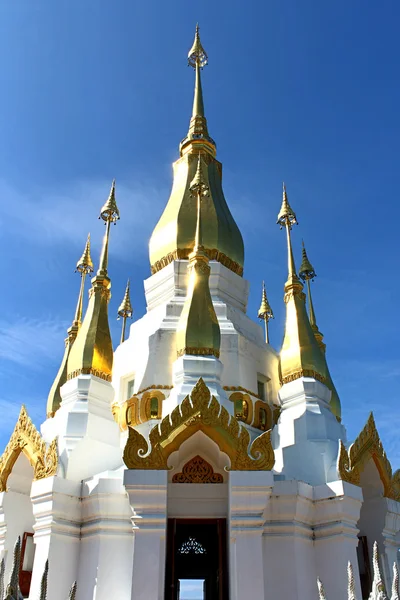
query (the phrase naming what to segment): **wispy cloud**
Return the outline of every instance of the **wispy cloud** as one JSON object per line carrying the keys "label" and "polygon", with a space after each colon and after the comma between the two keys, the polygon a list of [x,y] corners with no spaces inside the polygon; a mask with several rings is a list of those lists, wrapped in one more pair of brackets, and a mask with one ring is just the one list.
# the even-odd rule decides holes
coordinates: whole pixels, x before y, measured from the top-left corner
{"label": "wispy cloud", "polygon": [[[83,181],[70,184],[63,189],[35,188],[28,193],[23,193],[0,180],[0,197],[7,197],[8,201],[3,208],[3,217],[9,225],[7,230],[0,235],[6,236],[15,231],[20,237],[22,231],[24,239],[38,246],[62,246],[68,243],[81,246],[88,232],[92,231],[92,242],[95,247],[100,246],[103,230],[97,220],[101,207],[108,197],[110,181]],[[110,246],[110,253],[122,257],[129,255],[129,250],[145,246],[152,229],[166,202],[166,191],[157,189],[152,184],[140,183],[131,184],[127,182],[117,183],[117,201],[121,215],[121,222],[118,227],[118,235],[113,235],[113,242]]]}
{"label": "wispy cloud", "polygon": [[1,363],[0,371],[8,369],[5,363],[10,362],[14,363],[27,369],[39,370],[46,364],[53,361],[55,353],[58,355],[60,351],[61,341],[66,330],[66,323],[53,320],[41,320],[22,318],[11,322],[0,321],[0,355]]}

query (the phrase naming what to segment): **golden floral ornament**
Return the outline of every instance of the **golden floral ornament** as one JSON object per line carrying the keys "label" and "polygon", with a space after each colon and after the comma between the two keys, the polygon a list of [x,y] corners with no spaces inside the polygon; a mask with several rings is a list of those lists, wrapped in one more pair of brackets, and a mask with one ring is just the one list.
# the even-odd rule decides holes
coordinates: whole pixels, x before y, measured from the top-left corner
{"label": "golden floral ornament", "polygon": [[215,473],[212,465],[199,455],[196,455],[183,466],[182,471],[173,475],[172,482],[175,483],[206,483],[208,484],[223,483],[223,476],[219,473]]}
{"label": "golden floral ornament", "polygon": [[356,485],[360,485],[360,478],[365,466],[370,459],[374,461],[384,488],[384,495],[389,498],[400,501],[400,469],[393,474],[390,462],[386,455],[376,427],[375,421],[372,413],[371,413],[365,426],[349,449],[347,451],[341,439],[339,443],[339,451],[337,465],[337,471],[339,476],[342,480]]}
{"label": "golden floral ornament", "polygon": [[29,417],[24,406],[22,406],[17,423],[9,441],[0,459],[0,492],[6,491],[6,486],[8,478],[12,471],[14,465],[21,452],[26,456],[34,470],[34,480],[36,480],[56,475],[58,466],[58,458],[57,441],[55,438],[47,449],[45,442]]}
{"label": "golden floral ornament", "polygon": [[129,435],[124,452],[124,462],[129,469],[145,469],[164,470],[168,469],[168,459],[172,452],[178,450],[181,444],[195,433],[200,430],[215,442],[221,450],[229,456],[231,463],[229,470],[272,470],[274,463],[274,454],[270,439],[271,431],[266,431],[260,435],[251,443],[249,434],[246,428],[217,401],[210,392],[201,377],[189,396],[157,425],[150,432],[148,441],[137,431],[133,428],[129,427]]}

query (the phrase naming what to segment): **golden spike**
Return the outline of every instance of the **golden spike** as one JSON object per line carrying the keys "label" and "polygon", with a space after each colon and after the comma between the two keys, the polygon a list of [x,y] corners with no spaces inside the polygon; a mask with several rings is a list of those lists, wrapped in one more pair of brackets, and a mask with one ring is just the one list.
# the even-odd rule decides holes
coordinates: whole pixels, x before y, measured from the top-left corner
{"label": "golden spike", "polygon": [[107,200],[100,212],[100,218],[105,221],[106,227],[97,274],[92,280],[92,286],[89,293],[89,302],[85,317],[69,356],[67,368],[68,380],[83,374],[91,374],[111,382],[113,358],[113,350],[108,318],[108,305],[110,298],[111,281],[108,276],[108,252],[110,229],[110,224],[116,222],[120,217],[115,197],[115,180],[114,180]]}
{"label": "golden spike", "polygon": [[204,251],[202,243],[201,208],[201,200],[209,194],[209,186],[204,182],[201,163],[202,158],[199,153],[196,173],[190,185],[190,192],[193,197],[197,196],[197,217],[195,243],[193,252],[189,255],[189,281],[186,299],[182,311],[176,334],[178,357],[185,354],[196,355],[213,355],[219,358],[220,348],[220,328],[213,304],[209,286],[210,269],[208,256]]}
{"label": "golden spike", "polygon": [[118,319],[123,318],[123,323],[120,343],[124,343],[125,339],[126,322],[127,318],[132,318],[133,312],[130,297],[130,280],[128,279],[126,288],[124,296],[122,301],[118,309]]}
{"label": "golden spike", "polygon": [[302,241],[302,261],[299,273],[300,278],[306,282],[309,308],[309,319],[315,338],[322,353],[325,362],[326,378],[326,385],[331,391],[331,395],[330,406],[333,413],[336,417],[338,421],[341,421],[341,402],[337,391],[332,379],[326,359],[326,345],[323,341],[324,336],[318,327],[312,298],[310,281],[313,281],[316,276],[317,276],[314,268],[310,262],[305,248],[304,241]]}
{"label": "golden spike", "polygon": [[82,320],[83,300],[86,276],[93,271],[93,265],[90,253],[90,235],[89,233],[87,239],[83,253],[76,265],[75,272],[79,272],[81,277],[80,288],[74,318],[70,327],[67,331],[68,336],[65,340],[65,348],[60,367],[54,380],[48,396],[46,413],[48,418],[53,417],[60,406],[61,402],[61,396],[60,392],[61,388],[67,380],[67,363],[72,346],[77,336]]}
{"label": "golden spike", "polygon": [[195,69],[195,86],[192,115],[187,136],[182,142],[180,146],[181,157],[185,151],[192,151],[193,144],[200,145],[209,153],[214,157],[216,153],[215,141],[210,137],[208,132],[207,121],[205,117],[203,95],[200,70],[208,64],[208,57],[200,41],[199,27],[197,23],[194,42],[188,54],[188,65]]}
{"label": "golden spike", "polygon": [[264,321],[265,325],[265,333],[266,343],[269,344],[269,337],[268,324],[269,320],[274,318],[273,312],[269,303],[267,299],[265,283],[263,280],[262,299],[260,307],[258,313],[258,318]]}
{"label": "golden spike", "polygon": [[288,277],[284,288],[285,294],[284,298],[286,305],[286,316],[285,333],[280,356],[280,369],[281,383],[284,384],[302,377],[311,377],[325,383],[326,379],[326,373],[325,362],[310,325],[305,304],[305,297],[302,284],[296,273],[295,265],[292,248],[290,232],[293,224],[297,223],[296,215],[289,204],[285,185],[283,185],[283,199],[281,209],[278,215],[277,223],[282,227],[286,227],[288,254]]}

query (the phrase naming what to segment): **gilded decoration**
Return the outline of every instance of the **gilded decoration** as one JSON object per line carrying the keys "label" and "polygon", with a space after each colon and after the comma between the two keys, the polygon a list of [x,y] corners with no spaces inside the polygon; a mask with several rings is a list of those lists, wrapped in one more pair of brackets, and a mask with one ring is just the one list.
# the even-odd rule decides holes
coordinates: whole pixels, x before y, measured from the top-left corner
{"label": "gilded decoration", "polygon": [[34,470],[34,480],[40,479],[52,476],[57,474],[58,462],[57,442],[55,438],[47,449],[46,444],[29,417],[24,406],[22,406],[17,423],[9,441],[0,459],[0,492],[6,491],[7,480],[20,453],[23,452],[28,459]]}
{"label": "gilded decoration", "polygon": [[243,392],[259,399],[262,400],[261,396],[258,394],[240,386],[225,386],[222,388],[226,391],[237,392]]}
{"label": "gilded decoration", "polygon": [[163,470],[168,469],[168,459],[172,452],[176,451],[185,440],[198,431],[201,430],[217,444],[221,450],[229,456],[231,463],[229,470],[272,470],[275,460],[270,438],[271,431],[266,431],[259,436],[250,445],[250,436],[246,428],[219,403],[210,393],[201,377],[189,396],[157,425],[150,431],[149,442],[137,431],[130,427],[128,440],[124,452],[124,462],[129,469],[156,469]]}
{"label": "gilded decoration", "polygon": [[223,476],[219,473],[215,473],[211,464],[210,464],[199,455],[197,455],[188,461],[184,466],[181,472],[175,474],[172,479],[172,483],[204,483],[208,484],[223,483]]}
{"label": "gilded decoration", "polygon": [[337,465],[338,476],[343,480],[356,485],[360,485],[360,478],[366,463],[372,458],[378,470],[384,489],[385,496],[400,502],[400,469],[393,474],[391,465],[383,448],[376,426],[373,414],[371,413],[365,426],[354,442],[347,451],[342,441],[340,443]]}

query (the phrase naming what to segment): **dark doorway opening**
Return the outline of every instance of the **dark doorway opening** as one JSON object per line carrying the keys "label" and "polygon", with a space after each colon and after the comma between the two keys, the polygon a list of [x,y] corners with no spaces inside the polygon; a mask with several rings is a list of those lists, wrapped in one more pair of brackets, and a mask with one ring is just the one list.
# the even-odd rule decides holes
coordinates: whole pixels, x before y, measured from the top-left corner
{"label": "dark doorway opening", "polygon": [[168,519],[165,589],[165,600],[186,600],[180,597],[179,580],[204,580],[203,600],[229,600],[228,585],[227,558],[226,519]]}

